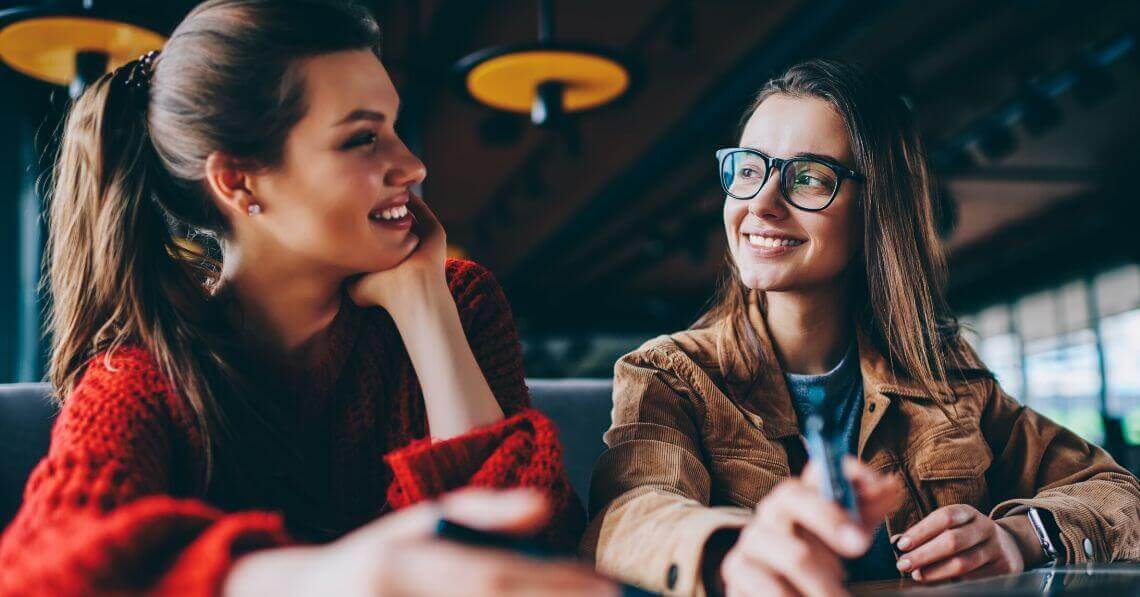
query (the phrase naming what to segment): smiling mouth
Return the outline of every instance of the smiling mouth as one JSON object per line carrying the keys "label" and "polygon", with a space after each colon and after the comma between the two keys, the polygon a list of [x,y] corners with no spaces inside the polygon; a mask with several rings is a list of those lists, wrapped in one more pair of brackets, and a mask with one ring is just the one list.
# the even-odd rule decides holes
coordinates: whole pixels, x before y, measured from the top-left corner
{"label": "smiling mouth", "polygon": [[745,235],[751,247],[759,248],[793,247],[803,245],[805,241],[793,239],[784,239],[774,238],[753,234]]}
{"label": "smiling mouth", "polygon": [[409,216],[409,211],[407,205],[403,205],[376,211],[369,213],[369,219],[378,222],[393,222],[401,220]]}

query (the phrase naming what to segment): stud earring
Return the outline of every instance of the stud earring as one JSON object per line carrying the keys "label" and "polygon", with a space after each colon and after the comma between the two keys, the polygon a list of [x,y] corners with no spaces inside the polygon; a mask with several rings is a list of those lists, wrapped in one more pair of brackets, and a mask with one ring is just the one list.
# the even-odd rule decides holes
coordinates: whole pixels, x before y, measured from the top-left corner
{"label": "stud earring", "polygon": [[251,203],[247,208],[247,213],[252,216],[260,214],[262,210],[260,205],[255,203]]}

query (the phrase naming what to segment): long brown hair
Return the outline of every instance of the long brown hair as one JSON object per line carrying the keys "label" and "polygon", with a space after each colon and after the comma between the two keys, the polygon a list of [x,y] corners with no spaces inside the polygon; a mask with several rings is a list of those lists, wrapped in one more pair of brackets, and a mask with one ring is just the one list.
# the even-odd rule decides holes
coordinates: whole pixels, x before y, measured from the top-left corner
{"label": "long brown hair", "polygon": [[[818,98],[830,103],[846,125],[858,171],[865,176],[860,199],[863,236],[861,256],[852,263],[850,297],[858,324],[890,362],[895,371],[919,383],[934,397],[947,397],[949,378],[981,367],[960,337],[958,324],[944,297],[947,275],[946,255],[936,228],[938,203],[923,143],[909,107],[886,83],[860,65],[818,58],[795,65],[764,85],[743,118],[744,123],[765,100],[775,95]],[[709,309],[694,323],[693,328],[721,327],[718,355],[721,369],[727,372],[729,358],[743,358],[752,378],[758,370],[759,339],[747,316],[750,291],[743,283],[730,254],[717,291]],[[755,379],[736,379],[746,384]]]}
{"label": "long brown hair", "polygon": [[94,355],[110,355],[125,344],[147,349],[195,417],[205,444],[204,488],[209,482],[213,450],[225,426],[229,400],[239,400],[240,372],[232,361],[233,336],[219,305],[210,300],[222,254],[214,242],[215,260],[186,249],[188,235],[217,240],[228,234],[227,222],[204,189],[205,159],[216,150],[255,167],[270,168],[279,165],[286,135],[306,112],[304,82],[296,65],[305,57],[358,48],[380,53],[380,31],[375,19],[355,4],[325,0],[210,0],[195,8],[175,30],[155,62],[149,84],[137,89],[128,84],[134,62],[101,77],[74,103],[67,118],[50,191],[48,267],[52,304],[48,327],[53,340],[49,376],[61,401],[66,401]]}

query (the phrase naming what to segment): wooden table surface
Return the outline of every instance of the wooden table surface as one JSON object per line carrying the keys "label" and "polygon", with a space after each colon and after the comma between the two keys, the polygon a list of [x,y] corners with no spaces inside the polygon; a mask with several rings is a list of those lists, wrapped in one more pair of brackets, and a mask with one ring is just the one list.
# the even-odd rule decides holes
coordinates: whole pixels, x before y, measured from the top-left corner
{"label": "wooden table surface", "polygon": [[898,592],[912,587],[921,586],[919,583],[909,578],[900,578],[891,580],[869,581],[852,583],[846,588],[855,596],[874,595],[878,594]]}

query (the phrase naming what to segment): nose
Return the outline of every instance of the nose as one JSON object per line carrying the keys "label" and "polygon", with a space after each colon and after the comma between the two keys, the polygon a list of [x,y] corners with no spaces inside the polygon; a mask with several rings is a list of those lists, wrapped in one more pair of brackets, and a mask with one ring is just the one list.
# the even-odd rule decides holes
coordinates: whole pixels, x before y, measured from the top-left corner
{"label": "nose", "polygon": [[406,187],[417,184],[422,183],[426,177],[426,167],[420,159],[410,151],[402,141],[398,141],[397,146],[385,177],[386,186],[397,187]]}
{"label": "nose", "polygon": [[788,216],[788,206],[780,190],[782,173],[779,168],[774,168],[768,178],[755,196],[748,200],[748,213],[761,219],[778,220]]}

